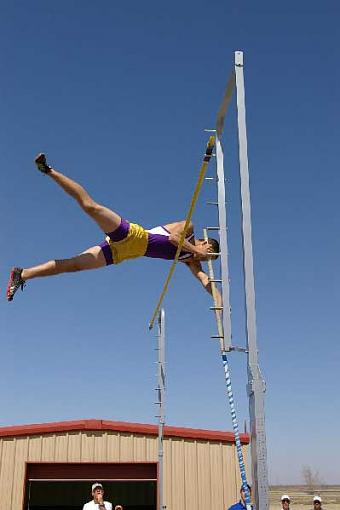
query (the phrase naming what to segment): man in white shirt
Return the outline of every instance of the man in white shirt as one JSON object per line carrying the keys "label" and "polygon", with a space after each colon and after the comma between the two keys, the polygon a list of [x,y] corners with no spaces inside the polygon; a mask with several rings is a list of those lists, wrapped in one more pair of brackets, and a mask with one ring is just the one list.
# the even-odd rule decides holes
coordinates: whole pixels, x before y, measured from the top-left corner
{"label": "man in white shirt", "polygon": [[313,499],[313,510],[323,510],[322,507],[322,500],[320,496],[314,496]]}
{"label": "man in white shirt", "polygon": [[289,496],[285,494],[284,496],[283,494],[281,498],[282,510],[290,510],[290,498]]}
{"label": "man in white shirt", "polygon": [[102,484],[98,482],[95,482],[92,486],[92,492],[93,500],[83,505],[83,510],[112,510],[112,505],[110,502],[104,501],[103,496],[104,498],[104,490]]}

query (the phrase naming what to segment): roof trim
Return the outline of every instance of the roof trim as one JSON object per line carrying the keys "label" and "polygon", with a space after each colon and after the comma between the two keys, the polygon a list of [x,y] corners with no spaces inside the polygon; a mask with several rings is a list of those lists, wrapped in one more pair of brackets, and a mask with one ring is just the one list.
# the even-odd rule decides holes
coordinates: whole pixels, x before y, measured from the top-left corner
{"label": "roof trim", "polygon": [[[158,425],[114,421],[93,419],[84,419],[86,420],[56,422],[2,427],[0,427],[0,438],[57,433],[79,431],[111,431],[143,435],[158,436]],[[235,436],[233,432],[199,429],[169,426],[164,426],[164,437],[185,438],[204,441],[215,441],[229,443],[235,442]],[[250,439],[248,434],[240,433],[240,439],[242,444],[248,444]]]}

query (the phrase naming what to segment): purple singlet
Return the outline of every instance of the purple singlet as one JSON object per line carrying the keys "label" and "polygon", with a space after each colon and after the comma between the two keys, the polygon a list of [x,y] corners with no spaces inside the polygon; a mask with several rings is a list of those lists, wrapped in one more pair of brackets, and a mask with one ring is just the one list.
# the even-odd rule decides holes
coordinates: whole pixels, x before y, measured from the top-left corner
{"label": "purple singlet", "polygon": [[[145,256],[154,258],[158,258],[170,260],[174,260],[177,251],[177,247],[169,241],[170,232],[166,230],[164,226],[160,226],[152,229],[148,231],[148,243],[146,252]],[[193,255],[189,252],[182,250],[179,257],[179,260],[184,260],[189,258]],[[192,234],[188,236],[187,235],[186,240],[193,238],[193,234]]]}

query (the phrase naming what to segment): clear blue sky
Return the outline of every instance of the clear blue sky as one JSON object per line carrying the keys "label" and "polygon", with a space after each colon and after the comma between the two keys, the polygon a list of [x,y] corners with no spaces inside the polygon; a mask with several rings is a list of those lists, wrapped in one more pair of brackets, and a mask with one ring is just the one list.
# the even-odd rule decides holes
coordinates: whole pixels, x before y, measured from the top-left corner
{"label": "clear blue sky", "polygon": [[[340,419],[339,370],[340,355],[339,196],[339,122],[340,110],[338,1],[239,2],[213,1],[162,2],[69,0],[24,2],[14,1],[1,3],[0,38],[1,49],[0,114],[1,213],[2,367],[0,378],[1,425],[92,418],[155,423],[156,339],[146,328],[170,265],[163,261],[143,259],[92,272],[32,281],[10,304],[4,298],[10,266],[29,266],[49,259],[69,257],[102,240],[101,232],[55,184],[35,170],[32,160],[36,152],[46,151],[54,165],[85,185],[95,198],[132,220],[149,227],[185,217],[207,137],[204,128],[212,128],[236,49],[244,50],[257,308],[259,360],[267,384],[266,415],[270,476],[272,483],[299,483],[304,463],[319,471],[325,482],[334,483],[340,480],[338,428]],[[166,300],[168,380],[167,422],[172,425],[231,430],[218,347],[209,337],[216,332],[209,299],[184,267],[178,267]],[[235,111],[232,107],[224,139],[228,177],[228,203],[234,343],[245,343],[241,269],[238,184],[236,161]],[[245,358],[235,353],[231,360],[235,395],[241,425],[247,417]],[[204,188],[194,219],[198,231],[214,221],[214,211],[205,206],[206,199],[213,198],[212,189]]]}

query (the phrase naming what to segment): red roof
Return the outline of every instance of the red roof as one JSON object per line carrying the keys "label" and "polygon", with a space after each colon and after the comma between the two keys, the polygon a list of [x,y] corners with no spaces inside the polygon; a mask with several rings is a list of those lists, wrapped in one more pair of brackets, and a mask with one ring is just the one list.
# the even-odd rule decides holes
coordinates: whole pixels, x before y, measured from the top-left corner
{"label": "red roof", "polygon": [[[81,431],[111,431],[143,435],[158,436],[158,426],[156,425],[113,421],[92,419],[67,421],[47,423],[0,427],[0,437],[8,437],[32,435],[37,435],[66,432]],[[210,430],[168,426],[164,426],[164,437],[173,437],[186,438],[204,441],[214,441],[230,443],[234,442],[235,437],[233,432]],[[240,439],[243,444],[249,444],[249,434],[240,433]]]}

